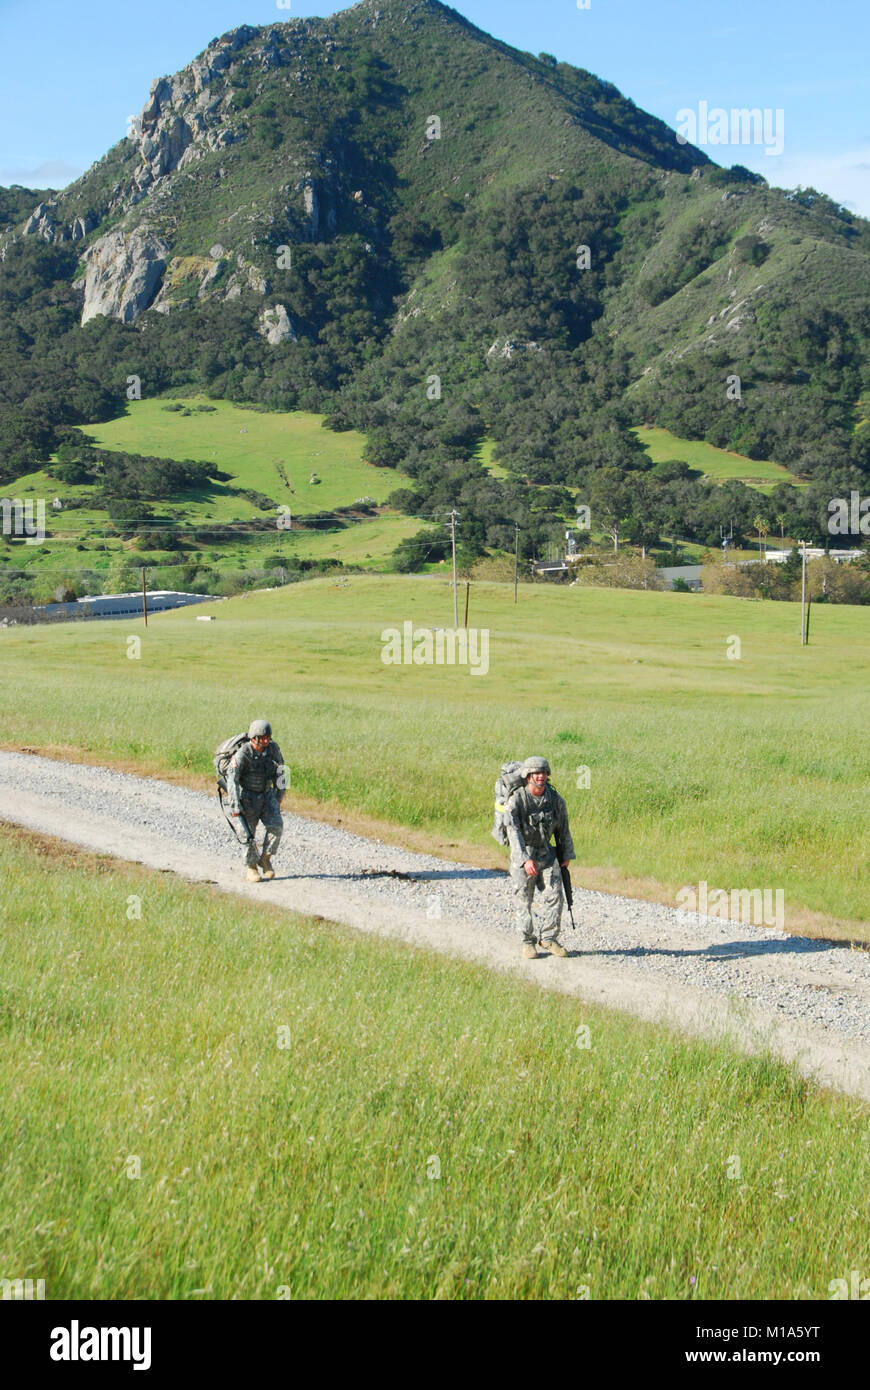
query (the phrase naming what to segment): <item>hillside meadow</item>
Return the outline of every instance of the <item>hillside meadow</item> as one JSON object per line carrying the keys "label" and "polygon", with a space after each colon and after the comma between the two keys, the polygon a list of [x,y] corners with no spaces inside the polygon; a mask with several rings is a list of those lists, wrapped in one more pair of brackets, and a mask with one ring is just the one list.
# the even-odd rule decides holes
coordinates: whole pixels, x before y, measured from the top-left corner
{"label": "hillside meadow", "polygon": [[[282,556],[286,562],[340,558],[344,563],[365,568],[384,567],[398,543],[420,530],[421,521],[393,512],[322,517],[316,529],[304,529],[309,516],[352,507],[363,498],[381,507],[389,493],[409,481],[397,470],[372,466],[363,460],[365,437],[354,430],[335,432],[322,427],[323,416],[304,411],[268,412],[196,396],[131,400],[124,414],[111,421],[84,426],[83,434],[101,448],[164,459],[205,463],[230,477],[165,498],[141,501],[142,515],[157,518],[128,528],[122,541],[110,521],[100,484],[61,484],[48,466],[18,477],[14,493],[23,498],[63,499],[63,510],[49,512],[48,538],[42,545],[26,549],[0,536],[0,572],[26,564],[29,575],[43,583],[41,601],[49,599],[57,585],[76,581],[83,570],[104,579],[113,563],[129,555],[135,564],[150,563],[149,583],[157,587],[184,587],[179,564],[220,565],[225,569],[257,568]],[[289,508],[291,526],[278,527],[278,506]],[[181,548],[162,548],[170,532]],[[259,505],[242,491],[260,495]]]}
{"label": "hillside meadow", "polygon": [[452,595],[444,577],[354,577],[297,584],[152,618],[146,631],[138,619],[0,630],[0,739],[7,748],[30,747],[211,786],[213,747],[256,715],[268,715],[290,765],[291,797],[297,809],[370,828],[407,844],[491,864],[504,862],[490,835],[493,782],[504,759],[542,751],[570,808],[580,883],[671,901],[678,887],[706,880],[711,887],[784,889],[786,928],[862,938],[868,937],[868,829],[870,614],[866,608],[815,606],[809,647],[799,646],[797,607],[716,596],[521,585],[517,607],[510,585],[472,585],[469,624],[488,633],[487,666],[384,664],[386,629],[452,626]]}
{"label": "hillside meadow", "polygon": [[[337,506],[348,507],[363,496],[382,503],[393,489],[408,483],[403,474],[391,468],[375,467],[363,461],[365,437],[355,429],[337,432],[322,428],[323,416],[301,411],[277,412],[252,409],[198,395],[187,397],[154,398],[128,402],[127,413],[112,421],[87,425],[82,431],[101,448],[177,460],[193,459],[232,474],[231,486],[256,490],[291,508],[293,515],[303,516]],[[225,487],[217,483],[211,493],[194,505],[190,516],[215,521],[242,519],[257,512],[244,500],[227,495]],[[177,404],[192,412],[188,415],[166,407]]]}
{"label": "hillside meadow", "polygon": [[682,439],[666,428],[638,426],[633,431],[655,464],[666,461],[679,460],[719,483],[735,479],[766,493],[779,483],[790,483],[799,486],[804,485],[788,469],[772,461],[752,459],[736,452],[718,448],[702,440]]}
{"label": "hillside meadow", "polygon": [[4,827],[0,856],[3,885],[3,972],[0,987],[0,1116],[6,1156],[0,1175],[0,1265],[6,1277],[44,1279],[46,1299],[827,1299],[836,1281],[866,1267],[866,1107],[822,1092],[771,1056],[745,1057],[726,1045],[677,1039],[664,1030],[453,960],[235,898]]}

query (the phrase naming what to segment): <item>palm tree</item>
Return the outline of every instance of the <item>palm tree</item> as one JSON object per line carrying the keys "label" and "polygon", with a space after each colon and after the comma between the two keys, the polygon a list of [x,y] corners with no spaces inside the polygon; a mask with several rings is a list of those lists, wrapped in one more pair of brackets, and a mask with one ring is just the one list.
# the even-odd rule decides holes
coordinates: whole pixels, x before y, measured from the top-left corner
{"label": "palm tree", "polygon": [[759,556],[763,558],[762,551],[762,542],[769,532],[769,527],[767,521],[762,515],[758,514],[753,520],[752,525],[757,532],[759,537]]}

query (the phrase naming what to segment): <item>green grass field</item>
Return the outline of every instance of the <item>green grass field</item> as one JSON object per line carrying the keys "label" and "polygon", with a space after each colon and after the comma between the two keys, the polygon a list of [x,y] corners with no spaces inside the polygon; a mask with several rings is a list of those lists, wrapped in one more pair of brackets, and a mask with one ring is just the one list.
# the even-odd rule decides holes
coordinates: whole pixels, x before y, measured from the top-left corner
{"label": "green grass field", "polygon": [[[676,888],[702,880],[721,888],[783,888],[787,927],[868,936],[868,853],[870,610],[845,606],[815,606],[809,647],[800,648],[796,606],[705,595],[523,586],[515,608],[510,585],[473,585],[469,624],[489,631],[489,673],[475,676],[462,666],[384,665],[382,634],[387,627],[452,625],[452,598],[442,577],[357,577],[341,582],[323,580],[196,608],[218,620],[202,624],[190,610],[153,618],[146,634],[135,620],[0,630],[0,739],[9,746],[82,750],[85,756],[159,774],[178,771],[210,781],[212,748],[261,711],[270,717],[292,770],[292,792],[300,809],[317,801],[331,814],[353,812],[454,845],[454,853],[499,853],[489,836],[493,784],[502,760],[536,751],[546,753],[571,812],[580,883],[654,893],[644,884],[660,885],[671,902]],[[127,659],[129,634],[143,638],[140,659]]]}
{"label": "green grass field", "polygon": [[866,1109],[821,1093],[769,1056],[747,1060],[726,1046],[680,1041],[662,1030],[463,964],[63,848],[5,826],[0,856],[3,884],[3,970],[0,985],[0,1115],[6,1156],[0,1177],[0,1268],[5,1278],[44,1279],[47,1299],[814,1299],[864,1261],[867,1222]]}
{"label": "green grass field", "polygon": [[[180,536],[205,563],[217,559],[224,568],[260,567],[265,556],[280,553],[304,559],[337,558],[350,565],[383,568],[398,542],[417,532],[423,523],[402,515],[387,514],[324,532],[284,530],[269,532],[240,535],[220,529],[269,514],[244,497],[232,495],[231,487],[255,491],[290,509],[292,519],[349,506],[365,497],[381,505],[391,491],[409,481],[396,470],[373,467],[362,460],[365,438],[356,431],[337,433],[322,428],[323,417],[302,412],[266,413],[196,396],[183,401],[190,415],[163,408],[176,398],[132,401],[124,417],[83,429],[100,447],[171,459],[203,461],[233,475],[229,483],[214,481],[207,487],[164,502],[148,504],[163,524],[180,528]],[[26,565],[35,576],[53,576],[54,584],[87,568],[104,573],[114,557],[131,548],[112,535],[106,510],[89,504],[97,491],[96,485],[61,485],[43,469],[17,479],[15,495],[70,499],[85,503],[49,515],[49,539],[37,548],[0,540],[0,566]],[[196,549],[193,533],[204,526],[215,526],[221,541]],[[152,557],[156,568],[170,564],[172,557],[159,552]],[[173,577],[164,575],[160,581],[175,588]],[[200,413],[195,406],[207,404],[215,409]]]}
{"label": "green grass field", "polygon": [[738,480],[763,492],[769,492],[777,483],[786,482],[801,486],[800,481],[783,466],[770,461],[754,460],[733,452],[717,448],[703,441],[684,440],[663,428],[636,427],[633,431],[648,452],[654,463],[670,460],[681,460],[716,481]]}
{"label": "green grass field", "polygon": [[[189,416],[163,409],[177,398],[131,401],[126,414],[114,421],[86,426],[83,431],[102,448],[135,452],[170,459],[214,463],[218,468],[233,475],[232,486],[260,491],[300,516],[350,504],[365,496],[382,503],[390,492],[407,481],[400,472],[363,463],[364,436],[354,430],[338,433],[321,428],[323,417],[302,412],[279,413],[246,409],[224,401],[210,401],[197,395],[182,402],[189,407],[207,403],[216,409],[203,414],[193,409]],[[217,522],[255,514],[256,509],[240,510],[243,500],[230,497],[218,483],[198,504],[204,509],[201,514]],[[277,468],[282,467],[291,485],[286,487]],[[321,482],[310,483],[312,472]]]}
{"label": "green grass field", "polygon": [[508,470],[494,460],[494,454],[496,447],[496,443],[493,439],[486,437],[480,443],[477,450],[476,457],[480,463],[492,477],[501,480],[511,477]]}
{"label": "green grass field", "polygon": [[401,540],[416,534],[425,523],[407,516],[383,515],[373,519],[357,521],[348,526],[321,532],[291,531],[279,534],[278,544],[272,543],[268,550],[306,559],[340,558],[343,564],[365,568],[383,568],[392,552]]}

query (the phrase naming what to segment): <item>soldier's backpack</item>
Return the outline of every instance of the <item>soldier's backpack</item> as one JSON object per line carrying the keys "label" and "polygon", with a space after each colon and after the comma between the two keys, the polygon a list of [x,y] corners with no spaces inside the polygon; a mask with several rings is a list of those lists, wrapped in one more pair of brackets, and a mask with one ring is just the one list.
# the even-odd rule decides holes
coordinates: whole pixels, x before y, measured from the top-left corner
{"label": "soldier's backpack", "polygon": [[524,784],[524,779],[520,772],[522,764],[515,760],[502,765],[499,777],[495,784],[494,820],[491,834],[496,841],[507,848],[509,844],[505,821],[506,806],[510,796],[516,789]]}
{"label": "soldier's backpack", "polygon": [[216,749],[213,760],[216,772],[219,791],[227,792],[226,775],[230,762],[235,753],[248,741],[248,733],[241,733],[225,740]]}
{"label": "soldier's backpack", "polygon": [[241,733],[223,741],[216,750],[213,758],[217,779],[217,794],[221,809],[233,834],[240,843],[246,843],[250,836],[250,831],[243,817],[239,817],[245,836],[240,836],[237,828],[225,802],[228,792],[226,775],[232,756],[248,741],[248,733]]}

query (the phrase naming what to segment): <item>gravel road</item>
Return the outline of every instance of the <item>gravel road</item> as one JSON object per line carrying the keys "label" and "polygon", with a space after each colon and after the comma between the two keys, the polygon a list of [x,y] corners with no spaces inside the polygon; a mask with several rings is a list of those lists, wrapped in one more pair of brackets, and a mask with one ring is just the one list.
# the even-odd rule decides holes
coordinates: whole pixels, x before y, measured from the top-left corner
{"label": "gravel road", "polygon": [[767,1045],[823,1084],[870,1099],[870,952],[575,887],[575,930],[561,932],[570,959],[522,960],[519,937],[512,929],[506,874],[405,851],[294,815],[287,815],[273,883],[246,884],[240,855],[213,796],[102,768],[61,762],[34,755],[0,752],[0,818],[106,853],[214,884],[222,889],[481,962],[541,985],[701,1036],[729,1037],[750,1052]]}

